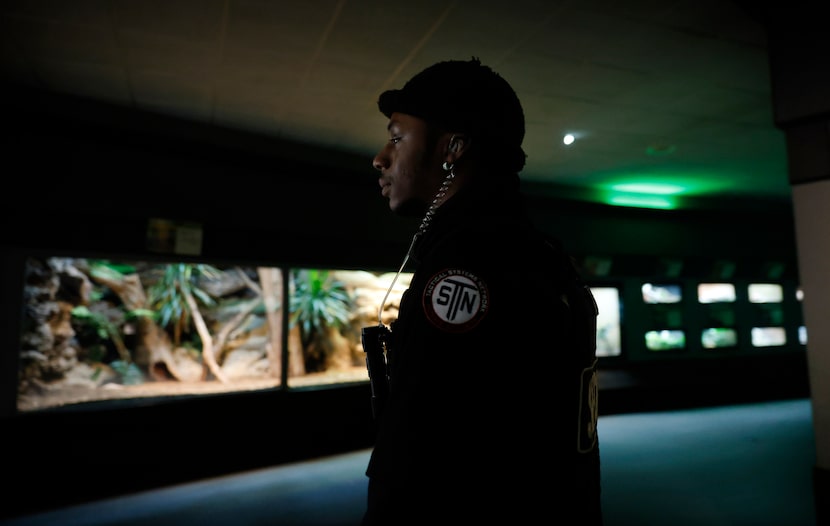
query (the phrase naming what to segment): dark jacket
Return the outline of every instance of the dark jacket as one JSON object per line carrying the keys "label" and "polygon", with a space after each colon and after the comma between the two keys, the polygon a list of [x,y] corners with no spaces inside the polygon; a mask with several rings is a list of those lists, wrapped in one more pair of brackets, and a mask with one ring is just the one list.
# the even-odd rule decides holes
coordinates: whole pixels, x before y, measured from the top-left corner
{"label": "dark jacket", "polygon": [[[531,517],[554,510],[586,517],[599,512],[599,455],[597,435],[596,326],[597,308],[592,296],[558,243],[535,229],[525,216],[518,192],[493,182],[464,188],[438,208],[431,223],[415,245],[411,260],[414,274],[392,328],[389,354],[390,396],[381,416],[377,440],[366,472],[374,485],[394,494],[402,518],[435,519],[457,510],[466,523],[480,512],[481,519]],[[588,520],[573,524],[599,524]]]}

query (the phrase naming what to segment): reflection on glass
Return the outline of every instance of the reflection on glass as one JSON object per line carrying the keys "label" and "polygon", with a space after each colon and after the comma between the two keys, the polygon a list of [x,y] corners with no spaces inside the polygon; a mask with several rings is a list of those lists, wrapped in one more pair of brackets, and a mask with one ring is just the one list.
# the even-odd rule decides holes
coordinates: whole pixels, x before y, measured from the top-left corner
{"label": "reflection on glass", "polygon": [[753,346],[759,347],[782,346],[786,344],[786,333],[784,328],[780,327],[754,327],[751,331],[751,341]]}
{"label": "reflection on glass", "polygon": [[698,285],[698,301],[705,304],[712,303],[734,302],[736,299],[735,285],[730,283],[702,283]]}
{"label": "reflection on glass", "polygon": [[798,333],[799,341],[801,345],[806,345],[807,343],[807,330],[805,326],[800,326],[798,329]]}
{"label": "reflection on glass", "polygon": [[679,303],[682,299],[682,290],[680,285],[674,284],[661,284],[643,283],[642,290],[643,301],[649,304],[672,303]]}
{"label": "reflection on glass", "polygon": [[619,289],[615,287],[590,287],[598,306],[599,313],[597,321],[597,357],[617,356],[621,355],[620,307]]}
{"label": "reflection on glass", "polygon": [[748,295],[750,303],[779,303],[783,301],[783,287],[779,284],[764,284],[757,283],[748,285]]}
{"label": "reflection on glass", "polygon": [[724,328],[709,328],[702,331],[701,336],[701,342],[703,347],[709,349],[728,347],[733,347],[737,346],[737,334],[734,329]]}
{"label": "reflection on glass", "polygon": [[645,335],[646,346],[648,350],[655,351],[660,351],[685,348],[685,333],[681,330],[661,330],[657,331],[648,331]]}

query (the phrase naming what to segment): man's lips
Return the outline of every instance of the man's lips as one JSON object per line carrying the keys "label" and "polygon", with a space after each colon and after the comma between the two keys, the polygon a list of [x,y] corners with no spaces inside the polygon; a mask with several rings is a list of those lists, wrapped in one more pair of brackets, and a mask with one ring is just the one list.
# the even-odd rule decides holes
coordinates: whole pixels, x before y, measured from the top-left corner
{"label": "man's lips", "polygon": [[380,183],[381,187],[381,193],[383,197],[387,197],[391,187],[391,185],[387,183],[385,183],[381,181]]}

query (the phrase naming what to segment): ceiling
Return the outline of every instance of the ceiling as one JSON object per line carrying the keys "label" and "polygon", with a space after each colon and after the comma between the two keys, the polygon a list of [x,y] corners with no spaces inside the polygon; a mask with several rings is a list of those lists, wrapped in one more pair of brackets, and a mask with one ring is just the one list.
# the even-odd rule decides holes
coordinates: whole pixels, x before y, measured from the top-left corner
{"label": "ceiling", "polygon": [[[525,107],[527,164],[521,176],[528,183],[546,185],[564,196],[603,200],[624,183],[631,197],[643,196],[643,182],[671,185],[655,192],[679,206],[705,199],[790,201],[785,138],[774,125],[765,32],[760,22],[736,3],[723,0],[630,0],[510,0],[426,0],[406,2],[371,0],[75,0],[68,2],[41,0],[5,0],[0,7],[1,52],[0,73],[5,80],[37,90],[81,96],[138,110],[170,115],[214,127],[241,130],[340,150],[366,157],[367,172],[373,155],[386,139],[386,120],[376,109],[378,93],[401,86],[414,74],[436,61],[477,57],[511,82]],[[561,141],[566,132],[577,138],[569,147]]]}

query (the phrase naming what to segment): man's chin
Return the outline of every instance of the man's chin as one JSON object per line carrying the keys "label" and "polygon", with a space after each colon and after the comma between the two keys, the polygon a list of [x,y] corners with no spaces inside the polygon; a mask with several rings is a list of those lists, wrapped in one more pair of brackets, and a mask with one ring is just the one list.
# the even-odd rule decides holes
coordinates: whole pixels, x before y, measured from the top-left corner
{"label": "man's chin", "polygon": [[426,211],[426,208],[423,204],[413,200],[405,201],[397,205],[393,205],[390,201],[390,208],[397,215],[405,217],[420,217],[424,215]]}

